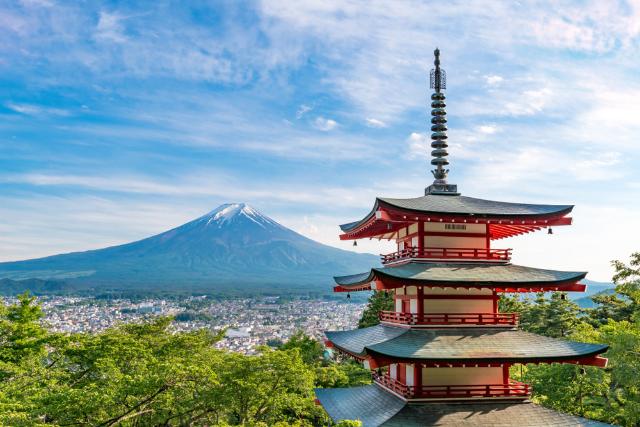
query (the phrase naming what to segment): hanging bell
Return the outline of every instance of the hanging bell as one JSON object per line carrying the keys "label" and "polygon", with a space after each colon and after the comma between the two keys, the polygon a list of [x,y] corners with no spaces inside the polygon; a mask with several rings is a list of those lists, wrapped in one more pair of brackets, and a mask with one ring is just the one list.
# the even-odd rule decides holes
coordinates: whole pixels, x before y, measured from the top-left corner
{"label": "hanging bell", "polygon": [[357,246],[357,242],[358,241],[354,240],[353,245],[354,247]]}
{"label": "hanging bell", "polygon": [[352,298],[350,297],[350,293],[347,294],[347,299],[348,299]]}
{"label": "hanging bell", "polygon": [[549,228],[548,230],[548,234],[551,235],[553,234],[553,232],[552,228]]}
{"label": "hanging bell", "polygon": [[561,300],[566,300],[566,294],[561,294]]}

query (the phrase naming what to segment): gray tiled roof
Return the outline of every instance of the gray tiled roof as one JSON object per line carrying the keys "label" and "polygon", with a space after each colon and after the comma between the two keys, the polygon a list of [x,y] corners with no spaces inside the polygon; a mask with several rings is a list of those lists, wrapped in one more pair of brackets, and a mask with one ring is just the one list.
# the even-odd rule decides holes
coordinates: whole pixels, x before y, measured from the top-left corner
{"label": "gray tiled roof", "polygon": [[435,283],[442,282],[460,282],[488,286],[494,284],[510,284],[527,283],[552,284],[560,282],[580,280],[586,276],[587,272],[576,272],[541,269],[510,264],[472,263],[450,263],[410,262],[398,266],[378,268],[372,268],[370,272],[346,276],[340,276],[334,277],[335,282],[340,285],[346,286],[364,284],[373,280],[377,277],[388,277],[411,281],[415,281]]}
{"label": "gray tiled roof", "polygon": [[474,198],[463,196],[439,195],[429,195],[420,197],[406,199],[384,198],[377,198],[373,209],[363,220],[341,225],[342,231],[349,231],[372,215],[380,204],[384,204],[401,209],[422,213],[469,215],[499,217],[517,216],[522,217],[540,217],[557,214],[566,214],[572,211],[573,205],[546,205],[502,202]]}
{"label": "gray tiled roof", "polygon": [[324,334],[338,348],[356,355],[380,355],[403,359],[411,359],[438,362],[494,362],[509,361],[558,360],[590,356],[602,353],[609,349],[606,345],[583,343],[547,337],[514,329],[494,328],[451,328],[429,329],[412,329],[382,325],[377,325],[372,327],[347,331],[328,331]]}
{"label": "gray tiled roof", "polygon": [[315,395],[331,418],[336,421],[347,419],[359,419],[363,424],[363,426],[377,426],[381,425],[390,419],[406,406],[406,401],[390,393],[385,391],[380,386],[373,384],[367,386],[347,388],[319,389],[315,389]]}
{"label": "gray tiled roof", "polygon": [[511,426],[526,427],[604,427],[610,425],[554,411],[529,402],[495,402],[427,403],[409,404],[374,384],[368,386],[337,389],[316,389],[316,396],[333,421],[360,419],[364,427],[379,427],[459,426],[476,427],[507,427]]}

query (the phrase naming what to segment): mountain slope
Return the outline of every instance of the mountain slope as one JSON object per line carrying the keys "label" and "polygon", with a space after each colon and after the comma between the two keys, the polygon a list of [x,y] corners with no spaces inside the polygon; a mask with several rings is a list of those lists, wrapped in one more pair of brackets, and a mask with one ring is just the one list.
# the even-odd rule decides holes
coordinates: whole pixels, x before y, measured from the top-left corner
{"label": "mountain slope", "polygon": [[87,284],[128,289],[135,288],[179,288],[192,287],[217,289],[247,286],[273,288],[308,288],[311,284],[317,290],[328,290],[332,282],[330,276],[364,271],[379,263],[378,257],[368,254],[359,254],[330,247],[311,240],[281,225],[244,203],[222,205],[210,213],[169,231],[135,242],[103,249],[72,253],[25,261],[0,263],[0,278],[21,279],[34,278],[71,280]]}

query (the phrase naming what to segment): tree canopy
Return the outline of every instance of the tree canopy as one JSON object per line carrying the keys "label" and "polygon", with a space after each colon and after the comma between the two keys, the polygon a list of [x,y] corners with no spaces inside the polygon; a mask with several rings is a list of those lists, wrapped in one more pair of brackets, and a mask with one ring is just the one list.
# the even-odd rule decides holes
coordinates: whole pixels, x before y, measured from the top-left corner
{"label": "tree canopy", "polygon": [[21,426],[79,425],[92,426],[191,425],[296,426],[327,425],[328,419],[322,408],[315,404],[313,386],[334,385],[348,386],[359,383],[363,369],[351,364],[342,365],[322,359],[323,345],[300,332],[276,351],[264,346],[257,355],[246,355],[215,349],[214,344],[223,337],[206,330],[177,333],[171,331],[172,318],[164,317],[142,323],[120,325],[96,334],[53,334],[41,325],[42,311],[34,298],[25,294],[19,297],[18,304],[0,307],[0,425]]}

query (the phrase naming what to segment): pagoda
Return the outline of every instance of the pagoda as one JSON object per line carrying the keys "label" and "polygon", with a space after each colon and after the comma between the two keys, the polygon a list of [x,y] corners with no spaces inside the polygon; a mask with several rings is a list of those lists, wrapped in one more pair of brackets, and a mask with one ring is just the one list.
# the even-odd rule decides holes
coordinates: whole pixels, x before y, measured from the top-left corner
{"label": "pagoda", "polygon": [[551,235],[553,227],[570,225],[572,206],[511,203],[461,196],[456,185],[448,183],[447,123],[445,105],[446,74],[440,67],[439,50],[435,49],[435,67],[431,72],[431,148],[434,182],[426,188],[424,196],[409,199],[377,198],[370,212],[358,221],[342,225],[341,240],[372,239],[394,240],[398,246],[395,252],[381,256],[382,266],[360,274],[336,277],[334,292],[381,291],[393,294],[394,310],[379,312],[379,325],[355,330],[325,332],[328,347],[356,360],[372,371],[373,383],[367,386],[332,389],[316,389],[317,400],[333,420],[360,420],[364,427],[445,425],[478,426],[561,426],[602,426],[606,424],[557,412],[531,403],[531,386],[510,379],[509,369],[513,364],[540,363],[565,363],[605,367],[608,360],[600,356],[609,348],[605,345],[583,343],[551,338],[518,330],[518,313],[502,313],[498,308],[500,294],[550,291],[583,292],[587,286],[580,283],[587,272],[549,270],[516,265],[510,262],[512,249],[492,247],[494,241],[546,229]]}

